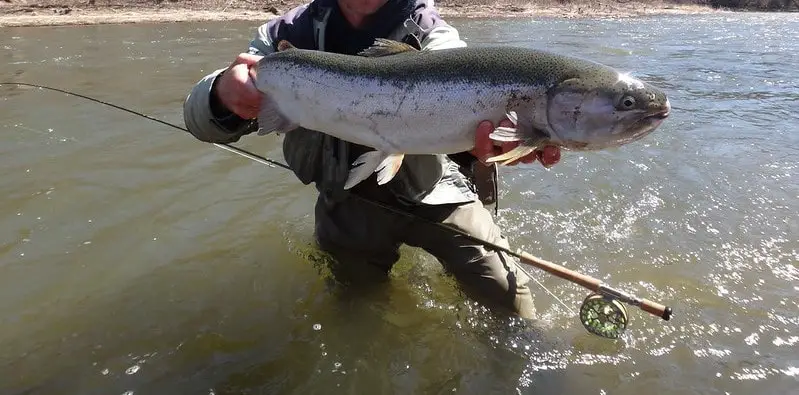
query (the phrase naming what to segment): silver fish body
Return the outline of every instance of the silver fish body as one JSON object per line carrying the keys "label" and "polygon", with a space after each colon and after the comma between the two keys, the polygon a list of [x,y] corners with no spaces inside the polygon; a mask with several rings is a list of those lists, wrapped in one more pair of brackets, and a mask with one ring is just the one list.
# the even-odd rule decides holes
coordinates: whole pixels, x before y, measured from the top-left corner
{"label": "silver fish body", "polygon": [[376,149],[357,159],[345,188],[350,188],[377,171],[379,184],[387,183],[399,168],[404,154],[446,154],[467,151],[473,149],[477,124],[483,120],[499,120],[508,115],[516,126],[512,128],[497,128],[490,137],[497,142],[518,141],[522,144],[517,149],[491,160],[508,163],[531,152],[538,146],[551,144],[574,150],[594,150],[617,146],[637,140],[655,130],[670,112],[670,104],[664,93],[657,88],[598,63],[531,49],[508,47],[472,47],[431,51],[418,51],[400,43],[380,39],[372,48],[357,56],[296,49],[282,42],[282,50],[261,59],[257,69],[256,86],[264,95],[259,120],[261,133],[286,132],[300,126]]}

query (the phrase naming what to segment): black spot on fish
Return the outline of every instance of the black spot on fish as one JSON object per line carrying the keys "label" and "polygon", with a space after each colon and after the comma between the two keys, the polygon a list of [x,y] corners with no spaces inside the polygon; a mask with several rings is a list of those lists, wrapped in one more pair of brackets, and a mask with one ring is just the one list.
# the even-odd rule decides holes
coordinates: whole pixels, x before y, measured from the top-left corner
{"label": "black spot on fish", "polygon": [[372,114],[372,116],[377,116],[388,117],[395,114],[393,114],[387,111],[381,110],[375,110]]}

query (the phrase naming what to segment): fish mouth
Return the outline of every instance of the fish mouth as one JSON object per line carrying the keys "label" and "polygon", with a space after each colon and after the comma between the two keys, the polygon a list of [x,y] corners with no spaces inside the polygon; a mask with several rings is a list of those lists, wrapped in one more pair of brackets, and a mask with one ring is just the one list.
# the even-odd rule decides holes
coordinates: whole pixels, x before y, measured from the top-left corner
{"label": "fish mouth", "polygon": [[643,117],[632,125],[629,129],[628,133],[632,141],[636,140],[655,130],[670,114],[670,109],[666,108],[653,114]]}
{"label": "fish mouth", "polygon": [[559,146],[568,150],[577,151],[589,151],[600,150],[625,145],[639,140],[648,135],[659,127],[662,122],[669,117],[671,110],[670,106],[667,101],[665,106],[658,110],[647,115],[642,116],[636,121],[626,127],[622,124],[618,125],[612,133],[613,137],[605,136],[598,139],[591,139],[591,141],[576,139],[562,139],[553,131],[548,131],[549,138],[548,142]]}
{"label": "fish mouth", "polygon": [[648,118],[659,121],[661,122],[667,118],[670,114],[671,110],[671,105],[669,100],[667,99],[663,104],[660,109],[653,114],[646,118]]}
{"label": "fish mouth", "polygon": [[648,118],[657,119],[662,121],[663,120],[664,120],[669,116],[671,111],[670,108],[666,108],[646,118]]}
{"label": "fish mouth", "polygon": [[639,140],[648,135],[659,127],[662,122],[670,115],[670,109],[666,108],[641,118],[632,124],[625,128],[623,132],[619,134],[619,138],[609,141],[603,142],[605,143],[591,148],[595,149],[601,149],[616,146],[616,147],[628,144]]}

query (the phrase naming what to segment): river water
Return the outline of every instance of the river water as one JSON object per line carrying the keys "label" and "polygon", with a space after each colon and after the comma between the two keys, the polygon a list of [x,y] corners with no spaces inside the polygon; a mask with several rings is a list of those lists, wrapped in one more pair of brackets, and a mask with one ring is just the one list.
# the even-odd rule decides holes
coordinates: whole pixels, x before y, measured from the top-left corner
{"label": "river water", "polygon": [[[518,45],[548,49],[598,60],[653,82],[668,92],[675,111],[658,132],[637,143],[611,151],[592,153],[564,152],[562,162],[550,170],[527,164],[504,170],[499,221],[515,247],[586,273],[620,288],[674,307],[674,319],[666,322],[630,306],[631,327],[615,342],[587,334],[572,313],[540,286],[533,284],[545,330],[532,333],[517,321],[492,314],[466,299],[430,256],[406,246],[389,282],[372,287],[342,287],[333,281],[312,241],[314,188],[301,185],[288,171],[270,168],[197,141],[185,133],[99,104],[47,91],[0,86],[0,164],[3,170],[0,204],[0,394],[327,394],[331,393],[606,394],[795,394],[799,385],[799,269],[799,71],[799,17],[786,14],[721,14],[715,15],[583,20],[540,19],[451,21],[471,45]],[[0,79],[50,85],[107,100],[182,126],[182,100],[199,77],[230,62],[253,35],[254,23],[232,22],[79,27],[5,28],[0,35]],[[588,291],[528,266],[545,287],[575,311]],[[248,137],[237,145],[282,161],[279,136]]]}

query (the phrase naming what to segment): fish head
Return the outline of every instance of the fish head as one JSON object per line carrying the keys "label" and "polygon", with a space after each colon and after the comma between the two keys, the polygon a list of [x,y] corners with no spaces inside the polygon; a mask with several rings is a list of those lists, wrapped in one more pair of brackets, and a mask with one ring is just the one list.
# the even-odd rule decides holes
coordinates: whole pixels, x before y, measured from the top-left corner
{"label": "fish head", "polygon": [[550,138],[553,143],[572,150],[587,151],[620,146],[640,139],[657,129],[670,113],[671,107],[669,100],[662,90],[629,75],[613,71],[581,78],[570,78],[556,85],[550,90],[547,111],[547,120]]}

